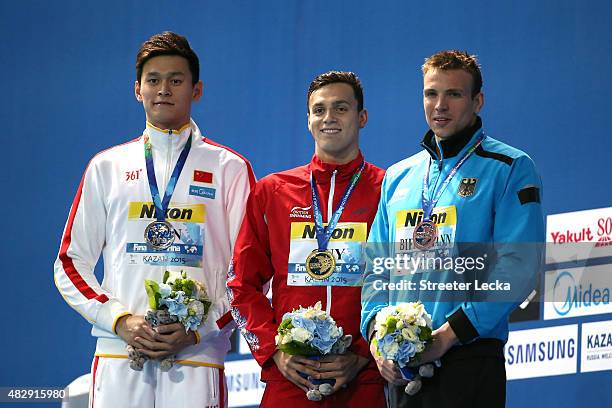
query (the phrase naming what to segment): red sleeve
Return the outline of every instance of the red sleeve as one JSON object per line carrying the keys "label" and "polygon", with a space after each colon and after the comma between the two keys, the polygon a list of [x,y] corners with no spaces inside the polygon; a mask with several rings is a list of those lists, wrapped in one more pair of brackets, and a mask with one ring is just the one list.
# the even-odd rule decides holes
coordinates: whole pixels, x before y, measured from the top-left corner
{"label": "red sleeve", "polygon": [[267,199],[266,188],[266,179],[257,183],[248,200],[245,214],[235,246],[232,264],[229,271],[227,285],[232,314],[240,330],[250,347],[254,357],[261,366],[276,352],[275,339],[277,329],[271,304],[265,293],[274,271],[272,264],[268,228],[265,216],[265,211]]}

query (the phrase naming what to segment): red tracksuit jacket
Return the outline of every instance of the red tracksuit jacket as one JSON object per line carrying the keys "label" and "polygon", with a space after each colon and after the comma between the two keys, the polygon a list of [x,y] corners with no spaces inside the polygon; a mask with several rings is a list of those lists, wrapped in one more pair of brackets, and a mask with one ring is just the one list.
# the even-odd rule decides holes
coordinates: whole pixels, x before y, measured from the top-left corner
{"label": "red tracksuit jacket", "polygon": [[[275,336],[283,315],[301,306],[308,307],[320,301],[344,332],[353,336],[351,351],[370,359],[369,363],[358,375],[352,383],[384,383],[369,352],[369,346],[360,334],[361,286],[294,286],[288,282],[289,277],[295,282],[288,270],[295,272],[293,250],[297,254],[300,246],[306,245],[302,239],[314,230],[310,177],[311,171],[317,183],[323,220],[327,222],[330,216],[330,207],[335,210],[354,173],[358,170],[364,159],[360,152],[356,159],[344,165],[324,164],[315,154],[309,164],[265,177],[257,183],[248,200],[245,216],[235,246],[233,262],[228,278],[228,293],[234,318],[250,346],[254,357],[262,367],[262,380],[268,382],[285,381],[289,387],[297,388],[282,376],[271,357],[276,351]],[[351,233],[352,240],[364,242],[376,212],[385,171],[367,162],[361,177],[347,203],[338,223],[339,232],[333,235],[342,239],[342,226],[356,227],[355,234]],[[266,296],[267,283],[272,279],[272,303]],[[309,241],[316,246],[316,239]],[[304,261],[299,254],[296,259]]]}

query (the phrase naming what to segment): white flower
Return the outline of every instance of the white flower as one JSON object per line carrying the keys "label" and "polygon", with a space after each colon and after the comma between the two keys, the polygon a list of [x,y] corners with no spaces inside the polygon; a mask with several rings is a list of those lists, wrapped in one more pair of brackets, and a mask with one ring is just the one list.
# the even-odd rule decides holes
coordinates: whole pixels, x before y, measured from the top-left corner
{"label": "white flower", "polygon": [[309,331],[301,327],[291,328],[290,334],[293,339],[294,340],[299,342],[306,343],[305,342],[313,339],[313,334],[309,332]]}
{"label": "white flower", "polygon": [[320,301],[318,301],[314,306],[303,309],[303,316],[308,319],[313,320],[317,318],[323,320],[326,316],[325,312],[322,312],[322,305]]}
{"label": "white flower", "polygon": [[182,275],[181,272],[171,271],[169,271],[169,276],[166,282],[166,283],[170,285],[174,283],[174,281],[178,279],[182,279]]}
{"label": "white flower", "polygon": [[387,318],[393,313],[394,309],[394,307],[390,306],[384,308],[377,313],[375,322],[379,325],[386,324]]}
{"label": "white flower", "polygon": [[160,294],[162,298],[166,298],[169,296],[170,296],[172,290],[169,284],[159,283],[159,288]]}
{"label": "white flower", "polygon": [[405,340],[408,340],[414,342],[418,340],[418,336],[416,334],[416,327],[414,326],[409,326],[401,330],[402,336]]}

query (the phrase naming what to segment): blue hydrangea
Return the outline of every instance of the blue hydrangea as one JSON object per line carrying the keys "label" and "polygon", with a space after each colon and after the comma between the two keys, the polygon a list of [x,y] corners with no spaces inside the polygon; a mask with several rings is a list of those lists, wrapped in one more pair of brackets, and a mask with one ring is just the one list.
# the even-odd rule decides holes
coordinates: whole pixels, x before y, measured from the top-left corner
{"label": "blue hydrangea", "polygon": [[333,323],[329,320],[318,320],[318,318],[315,322],[316,329],[314,333],[314,338],[312,342],[312,345],[320,350],[324,354],[330,353],[335,343],[341,338],[343,334],[341,328],[338,328],[338,330],[333,330]]}
{"label": "blue hydrangea", "polygon": [[400,346],[398,351],[397,358],[398,363],[400,367],[404,367],[416,353],[416,347],[413,342],[408,341],[404,341]]}
{"label": "blue hydrangea", "polygon": [[187,305],[183,304],[184,298],[184,292],[177,290],[175,298],[168,298],[160,300],[160,304],[168,307],[168,311],[170,315],[177,316],[181,320],[187,317],[188,313]]}
{"label": "blue hydrangea", "polygon": [[191,315],[193,316],[189,316],[184,320],[182,321],[185,327],[186,331],[189,330],[196,331],[199,326],[201,322],[201,318],[197,317],[199,316]]}
{"label": "blue hydrangea", "polygon": [[299,315],[294,315],[292,319],[292,323],[294,327],[299,328],[297,327],[302,328],[312,333],[314,332],[316,328],[316,323],[311,320]]}
{"label": "blue hydrangea", "polygon": [[392,360],[396,361],[397,359],[398,348],[398,344],[395,340],[395,336],[392,334],[386,334],[383,338],[379,340],[378,348],[381,353],[385,359]]}

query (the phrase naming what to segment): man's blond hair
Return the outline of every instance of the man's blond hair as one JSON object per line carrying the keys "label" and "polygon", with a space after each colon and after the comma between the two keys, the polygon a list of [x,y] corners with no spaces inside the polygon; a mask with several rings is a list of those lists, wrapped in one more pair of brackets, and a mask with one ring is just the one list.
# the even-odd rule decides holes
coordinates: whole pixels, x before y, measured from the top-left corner
{"label": "man's blond hair", "polygon": [[431,70],[451,70],[460,69],[465,71],[471,75],[473,79],[472,94],[472,98],[481,92],[482,84],[482,77],[480,67],[476,55],[471,55],[465,51],[451,50],[445,50],[436,53],[425,59],[425,63],[421,67],[423,75],[424,75]]}

